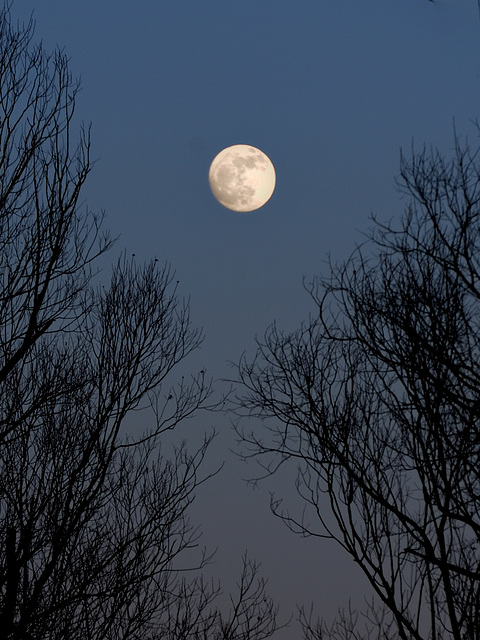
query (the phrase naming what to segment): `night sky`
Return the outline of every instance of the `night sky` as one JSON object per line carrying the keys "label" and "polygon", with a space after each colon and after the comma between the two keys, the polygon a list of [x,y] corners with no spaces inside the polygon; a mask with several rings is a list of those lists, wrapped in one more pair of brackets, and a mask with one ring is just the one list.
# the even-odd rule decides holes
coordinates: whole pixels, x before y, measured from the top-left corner
{"label": "night sky", "polygon": [[[186,361],[180,374],[205,368],[217,380],[235,375],[229,361],[237,362],[243,351],[254,353],[254,339],[274,320],[287,331],[316,311],[301,282],[328,272],[327,257],[340,261],[348,256],[369,226],[372,212],[382,220],[399,218],[406,205],[395,186],[400,151],[434,145],[450,156],[453,146],[453,127],[476,143],[477,132],[472,123],[480,114],[480,17],[475,0],[295,0],[15,0],[12,16],[24,22],[33,10],[37,36],[49,50],[58,44],[70,57],[73,76],[81,76],[82,90],[77,99],[77,124],[92,121],[92,156],[97,161],[83,191],[83,206],[106,213],[105,226],[120,240],[102,262],[106,274],[122,249],[135,254],[138,263],[155,257],[172,265],[180,282],[180,294],[190,298],[193,322],[206,332],[202,348]],[[285,618],[299,605],[314,602],[317,613],[329,617],[350,600],[360,607],[369,590],[356,565],[332,542],[297,537],[269,512],[269,490],[275,490],[297,512],[302,509],[288,472],[253,490],[241,480],[256,474],[255,466],[241,464],[229,450],[236,447],[229,414],[203,414],[183,427],[182,438],[214,425],[220,434],[207,463],[212,467],[225,459],[223,471],[200,489],[191,517],[204,529],[204,544],[219,551],[208,571],[224,580],[226,589],[233,585],[246,548],[259,562]],[[275,164],[278,186],[267,205],[252,213],[235,213],[219,205],[209,190],[208,171],[211,160],[222,148],[241,142],[262,149]],[[278,638],[299,638],[295,623]]]}

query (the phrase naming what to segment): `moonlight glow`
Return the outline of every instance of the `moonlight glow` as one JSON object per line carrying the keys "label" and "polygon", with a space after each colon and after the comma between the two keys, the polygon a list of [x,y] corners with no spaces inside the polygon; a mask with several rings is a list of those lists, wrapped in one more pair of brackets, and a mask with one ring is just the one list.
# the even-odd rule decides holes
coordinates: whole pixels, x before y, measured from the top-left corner
{"label": "moonlight glow", "polygon": [[228,147],[221,151],[212,161],[209,172],[209,183],[214,196],[222,205],[234,211],[245,212],[256,210],[264,205],[271,197],[275,188],[276,178],[274,167],[268,156],[256,147],[241,144]]}

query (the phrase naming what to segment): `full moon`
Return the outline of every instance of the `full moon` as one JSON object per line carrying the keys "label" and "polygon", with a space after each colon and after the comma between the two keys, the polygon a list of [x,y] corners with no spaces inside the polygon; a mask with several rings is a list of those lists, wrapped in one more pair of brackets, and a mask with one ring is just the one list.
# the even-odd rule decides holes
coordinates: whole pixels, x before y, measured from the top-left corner
{"label": "full moon", "polygon": [[246,212],[253,211],[263,206],[271,197],[275,188],[276,176],[273,164],[267,155],[257,148],[249,145],[238,144],[225,148],[213,159],[209,171],[209,183],[213,194],[220,204],[229,209],[240,212]]}

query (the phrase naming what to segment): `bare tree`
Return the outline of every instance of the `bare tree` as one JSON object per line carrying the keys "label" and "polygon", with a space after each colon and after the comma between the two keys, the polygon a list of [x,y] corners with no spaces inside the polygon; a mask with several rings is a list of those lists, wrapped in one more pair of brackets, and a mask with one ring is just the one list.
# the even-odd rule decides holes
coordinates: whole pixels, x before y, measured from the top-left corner
{"label": "bare tree", "polygon": [[[0,13],[0,311],[2,321],[0,347],[3,360],[0,369],[0,381],[4,381],[16,365],[21,362],[38,339],[54,326],[62,331],[75,326],[81,315],[81,298],[91,278],[90,262],[112,244],[108,236],[99,234],[100,217],[90,212],[80,213],[77,206],[81,189],[91,168],[89,128],[82,128],[77,144],[72,139],[71,126],[79,84],[71,78],[66,57],[60,50],[49,56],[41,46],[32,43],[34,25],[32,21],[24,27],[14,28],[7,4]],[[98,250],[93,249],[98,238]]]}
{"label": "bare tree", "polygon": [[[480,166],[477,154],[456,138],[455,157],[448,163],[438,151],[413,152],[411,160],[402,156],[400,186],[410,200],[401,228],[375,222],[369,241],[359,247],[345,264],[330,265],[331,277],[315,280],[308,288],[319,312],[294,333],[283,333],[274,325],[267,331],[252,362],[245,359],[239,365],[240,385],[238,410],[244,419],[261,418],[265,428],[250,430],[237,424],[246,456],[257,456],[268,475],[289,461],[298,461],[297,489],[307,508],[303,517],[290,514],[275,498],[271,507],[295,532],[337,540],[363,571],[391,619],[383,621],[387,638],[393,621],[399,638],[480,638]],[[307,624],[312,638],[341,637],[330,629]]]}
{"label": "bare tree", "polygon": [[[162,435],[205,405],[211,391],[202,372],[188,383],[183,379],[163,393],[160,386],[172,369],[199,342],[199,332],[190,328],[187,306],[179,307],[168,269],[159,269],[155,261],[141,269],[122,257],[114,270],[110,289],[91,292],[81,331],[41,337],[31,350],[31,359],[8,376],[22,393],[10,398],[9,415],[16,425],[0,447],[0,544],[3,551],[0,563],[0,626],[6,638],[197,638],[262,639],[270,636],[276,628],[276,608],[266,595],[263,581],[254,589],[258,566],[245,559],[238,606],[233,607],[231,625],[224,625],[220,610],[212,607],[220,588],[206,583],[198,576],[184,578],[187,569],[201,569],[208,559],[204,551],[183,559],[185,552],[198,546],[199,531],[190,524],[187,511],[197,487],[207,479],[198,473],[213,434],[208,436],[195,454],[189,454],[184,443],[176,447],[171,457],[162,450]],[[127,416],[134,410],[151,407],[156,413],[154,424],[135,437],[121,429]],[[262,623],[241,634],[238,628],[261,613]],[[22,404],[31,397],[36,398],[33,409]]]}
{"label": "bare tree", "polygon": [[[215,591],[206,589],[203,584],[198,588],[203,598],[199,607],[197,603],[198,598],[190,598],[191,585],[188,586],[186,597],[180,598],[175,598],[176,616],[169,615],[167,628],[162,630],[158,638],[166,638],[170,640],[193,637],[197,640],[206,640],[213,638],[220,640],[248,640],[252,638],[264,638],[272,636],[278,627],[276,621],[278,609],[271,598],[265,595],[266,581],[258,576],[259,566],[245,554],[242,559],[242,569],[235,594],[230,594],[229,611],[224,613],[218,608],[206,615],[204,613],[206,601],[205,594],[209,595]],[[197,588],[199,583],[194,583]]]}
{"label": "bare tree", "polygon": [[[0,635],[8,640],[191,639],[263,640],[275,632],[277,609],[267,594],[256,564],[245,557],[238,598],[233,600],[231,615],[217,606],[220,587],[202,580],[201,570],[209,558],[199,547],[199,531],[189,522],[188,509],[200,484],[215,472],[199,473],[213,434],[208,434],[192,454],[184,443],[171,447],[164,442],[166,433],[210,403],[212,389],[203,372],[174,384],[171,371],[202,342],[201,332],[192,328],[188,302],[179,299],[173,273],[155,261],[141,266],[121,255],[107,286],[93,286],[90,262],[112,245],[107,236],[100,236],[100,218],[78,210],[80,191],[90,169],[88,131],[82,130],[78,146],[71,150],[73,114],[78,84],[71,80],[66,58],[60,51],[51,56],[32,44],[33,24],[13,27],[8,3],[0,12],[0,621]],[[126,417],[137,415],[135,428],[127,428]]]}
{"label": "bare tree", "polygon": [[392,619],[387,607],[376,606],[374,602],[369,602],[367,613],[354,610],[349,602],[348,610],[341,609],[333,622],[327,623],[324,618],[315,619],[313,603],[308,614],[304,607],[299,608],[299,618],[303,631],[305,640],[393,640],[398,638]]}

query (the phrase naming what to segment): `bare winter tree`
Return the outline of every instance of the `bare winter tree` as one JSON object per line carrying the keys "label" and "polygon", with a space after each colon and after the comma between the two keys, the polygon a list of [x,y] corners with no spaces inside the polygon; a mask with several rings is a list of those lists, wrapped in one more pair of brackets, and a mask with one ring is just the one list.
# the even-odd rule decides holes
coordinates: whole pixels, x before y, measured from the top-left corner
{"label": "bare winter tree", "polygon": [[[154,261],[141,267],[122,256],[114,268],[109,286],[94,288],[89,264],[112,244],[107,236],[100,236],[100,218],[78,210],[80,191],[90,169],[88,131],[82,129],[77,147],[71,141],[77,83],[71,79],[66,58],[60,51],[50,56],[32,43],[33,25],[13,27],[8,3],[0,12],[0,590],[0,636],[9,640],[191,639],[262,640],[275,632],[277,609],[265,593],[265,581],[258,576],[258,566],[245,556],[237,595],[232,596],[231,608],[218,606],[219,586],[203,581],[200,570],[209,558],[198,547],[198,530],[191,525],[187,513],[198,486],[208,477],[199,470],[213,435],[208,435],[193,454],[182,443],[170,450],[164,443],[165,432],[210,403],[211,387],[202,372],[175,385],[171,381],[172,370],[201,342],[201,333],[191,326],[188,303],[179,300],[171,271]],[[149,419],[129,431],[125,418],[145,408]]]}
{"label": "bare winter tree", "polygon": [[[81,188],[91,168],[89,129],[82,129],[77,143],[72,139],[71,126],[79,84],[70,75],[67,58],[60,51],[48,56],[41,46],[32,44],[33,22],[22,28],[12,27],[8,8],[3,8],[0,22],[0,312],[2,319],[1,348],[3,359],[0,370],[0,381],[5,381],[8,375],[27,354],[39,338],[54,325],[63,331],[76,326],[81,317],[81,299],[91,277],[89,266],[93,259],[108,248],[111,243],[106,235],[99,237],[100,218],[90,212],[80,213],[77,207]],[[93,249],[98,238],[98,250]]]}
{"label": "bare winter tree", "polygon": [[[274,324],[259,343],[255,360],[240,362],[239,408],[244,419],[261,418],[265,428],[252,430],[238,424],[246,455],[258,457],[269,475],[291,460],[298,463],[297,489],[308,510],[302,518],[283,509],[280,500],[273,500],[272,508],[296,532],[337,540],[365,573],[379,602],[367,612],[379,637],[480,639],[480,166],[478,154],[456,138],[456,156],[448,163],[438,151],[413,153],[410,160],[402,156],[400,186],[410,199],[401,227],[376,223],[368,241],[340,266],[330,265],[331,277],[316,280],[308,287],[319,312],[294,333],[283,333]],[[330,627],[302,612],[302,620],[309,639],[374,637],[372,631],[363,635],[348,613]]]}

